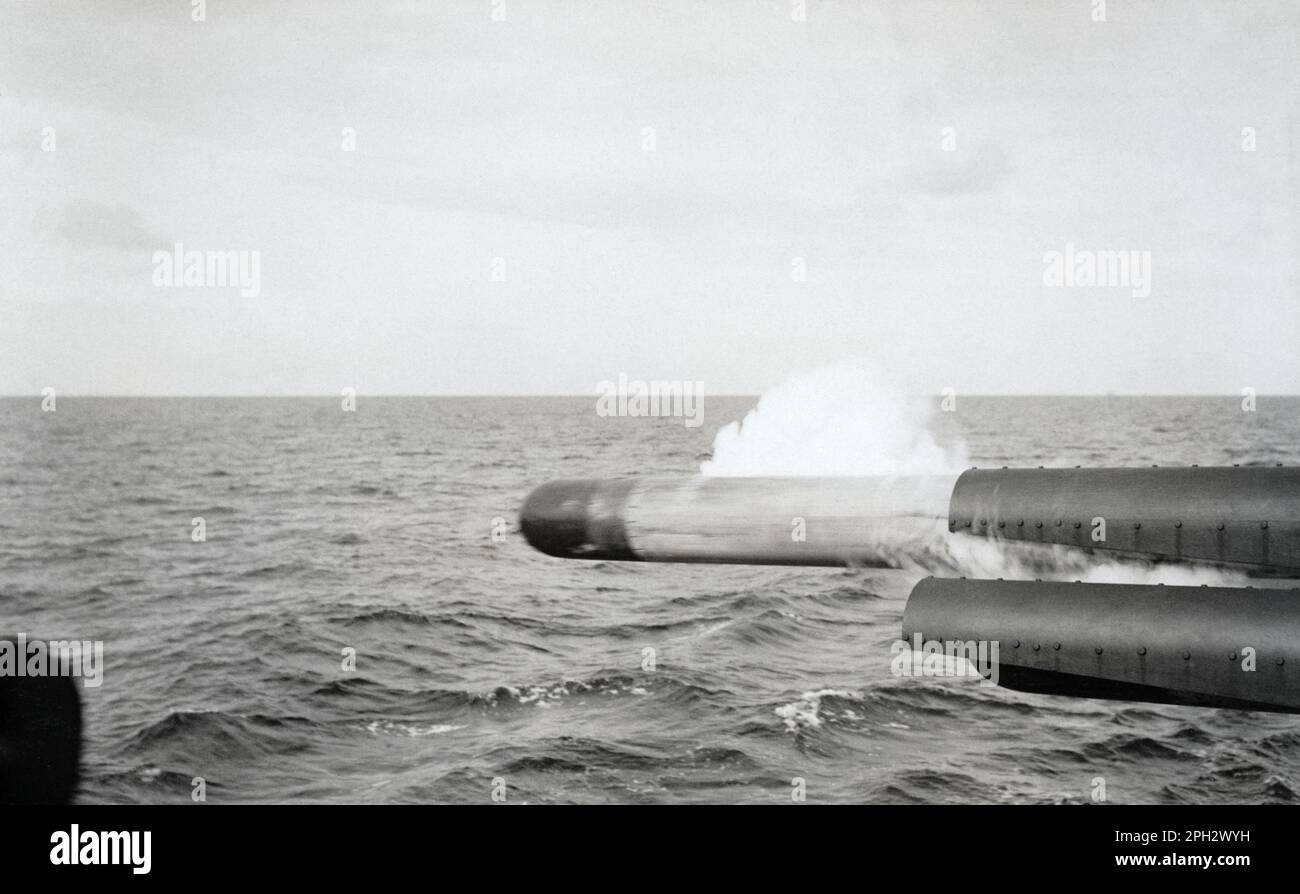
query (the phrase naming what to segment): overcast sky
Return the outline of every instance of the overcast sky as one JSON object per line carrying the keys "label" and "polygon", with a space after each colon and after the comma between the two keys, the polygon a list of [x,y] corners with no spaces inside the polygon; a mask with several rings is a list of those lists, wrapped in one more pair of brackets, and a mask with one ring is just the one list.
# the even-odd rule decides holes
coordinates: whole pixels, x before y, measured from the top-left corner
{"label": "overcast sky", "polygon": [[[1300,393],[1300,3],[1109,0],[1105,22],[1094,21],[1094,2],[807,2],[804,22],[790,0],[621,2],[210,2],[198,23],[190,0],[0,4],[0,393],[231,394],[579,393],[613,378],[700,380],[708,393],[758,393],[792,373],[851,356],[867,356],[919,391],[971,393]],[[261,294],[243,298],[237,288],[157,288],[152,254],[180,243],[188,249],[258,251]],[[1074,248],[1150,251],[1152,290],[1045,286],[1044,255]],[[355,152],[344,149],[344,128],[355,129]]]}

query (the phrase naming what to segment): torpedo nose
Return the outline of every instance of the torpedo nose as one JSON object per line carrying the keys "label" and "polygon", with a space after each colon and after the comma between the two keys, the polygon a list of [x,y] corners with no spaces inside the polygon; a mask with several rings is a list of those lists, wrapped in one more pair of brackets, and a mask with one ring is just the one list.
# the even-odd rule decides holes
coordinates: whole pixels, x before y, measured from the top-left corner
{"label": "torpedo nose", "polygon": [[629,546],[624,526],[623,509],[634,480],[563,479],[542,484],[529,494],[520,510],[520,527],[528,543],[539,551],[555,557],[613,560],[638,560]]}

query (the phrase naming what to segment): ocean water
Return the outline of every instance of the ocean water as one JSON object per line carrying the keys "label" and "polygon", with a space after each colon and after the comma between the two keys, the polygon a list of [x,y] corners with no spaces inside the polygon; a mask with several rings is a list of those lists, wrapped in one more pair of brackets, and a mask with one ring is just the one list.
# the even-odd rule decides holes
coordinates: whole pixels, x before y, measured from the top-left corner
{"label": "ocean water", "polygon": [[[516,512],[530,488],[553,477],[696,473],[719,426],[743,416],[754,398],[707,398],[704,426],[687,429],[680,419],[601,418],[587,398],[361,398],[354,413],[342,413],[338,399],[59,399],[55,413],[42,413],[39,399],[0,400],[0,632],[105,642],[104,685],[82,691],[87,730],[80,802],[186,803],[195,777],[205,780],[208,802],[487,802],[500,779],[508,802],[790,802],[794,779],[803,779],[808,802],[1087,802],[1096,776],[1104,778],[1109,802],[1290,802],[1300,786],[1300,722],[1289,716],[1051,698],[950,680],[893,677],[888,659],[916,572],[564,562],[533,552],[517,533]],[[936,439],[964,441],[976,465],[1295,463],[1300,460],[1300,399],[1260,397],[1257,413],[1242,413],[1239,398],[966,398],[934,420]],[[203,518],[207,540],[192,540],[194,518]],[[343,670],[344,650],[355,650],[355,671]]]}

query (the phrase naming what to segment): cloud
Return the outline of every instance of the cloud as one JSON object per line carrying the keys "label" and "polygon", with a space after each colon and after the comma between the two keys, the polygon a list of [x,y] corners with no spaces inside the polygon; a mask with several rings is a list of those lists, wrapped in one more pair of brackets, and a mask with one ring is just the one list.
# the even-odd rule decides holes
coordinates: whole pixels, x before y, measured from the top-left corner
{"label": "cloud", "polygon": [[76,201],[66,206],[57,232],[66,242],[85,247],[106,247],[121,250],[154,249],[171,244],[172,240],[152,232],[146,227],[139,211],[123,203],[109,204],[86,201]]}
{"label": "cloud", "polygon": [[908,173],[908,181],[911,191],[936,195],[956,196],[987,194],[1016,171],[1016,166],[1009,152],[999,144],[981,143],[971,148],[953,152],[934,152],[913,163]]}

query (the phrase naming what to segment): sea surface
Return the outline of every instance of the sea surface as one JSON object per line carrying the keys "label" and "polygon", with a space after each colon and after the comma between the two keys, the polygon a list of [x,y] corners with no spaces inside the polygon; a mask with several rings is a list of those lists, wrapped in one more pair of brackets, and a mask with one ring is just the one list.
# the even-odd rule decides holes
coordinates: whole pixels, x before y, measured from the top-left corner
{"label": "sea surface", "polygon": [[[1110,803],[1291,802],[1300,788],[1300,720],[1289,716],[1032,696],[960,681],[894,677],[888,664],[915,571],[566,562],[535,553],[518,534],[516,514],[530,488],[554,477],[696,474],[719,426],[744,416],[755,398],[707,398],[703,426],[688,428],[680,418],[601,418],[588,398],[366,398],[350,413],[334,398],[197,399],[59,398],[55,413],[42,412],[40,398],[0,400],[0,632],[105,642],[103,685],[82,690],[87,729],[80,802],[187,803],[200,776],[209,802],[488,802],[496,790],[508,803],[789,802],[801,779],[808,802],[1087,803],[1100,776]],[[936,414],[936,438],[963,441],[976,465],[1292,464],[1300,461],[1300,399],[1261,397],[1253,414],[1235,397],[959,398],[956,412]]]}

